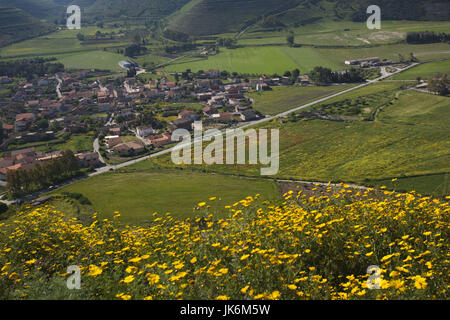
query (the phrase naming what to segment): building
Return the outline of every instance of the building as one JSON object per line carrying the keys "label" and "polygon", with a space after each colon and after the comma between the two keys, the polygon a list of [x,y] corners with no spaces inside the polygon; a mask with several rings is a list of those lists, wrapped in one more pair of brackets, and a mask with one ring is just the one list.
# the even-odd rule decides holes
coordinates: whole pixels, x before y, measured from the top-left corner
{"label": "building", "polygon": [[209,106],[205,106],[202,110],[203,114],[207,116],[211,116],[211,115],[219,113],[218,112],[218,111],[215,107]]}
{"label": "building", "polygon": [[16,122],[22,121],[27,122],[33,122],[35,119],[35,115],[32,113],[24,113],[20,114],[17,114],[16,117]]}
{"label": "building", "polygon": [[370,57],[372,58],[368,58],[356,60],[346,60],[345,63],[347,65],[358,65],[363,66],[363,65],[367,66],[368,65],[377,64],[381,62],[380,58],[376,57]]}
{"label": "building", "polygon": [[121,132],[121,128],[119,127],[110,127],[109,129],[109,133],[115,136],[118,135],[116,136],[120,136]]}
{"label": "building", "polygon": [[146,138],[147,143],[154,146],[156,148],[162,147],[171,143],[172,142],[171,137],[172,136],[168,133],[164,133],[164,134],[154,136],[150,136]]}
{"label": "building", "polygon": [[145,147],[141,144],[137,142],[127,142],[129,143],[124,143],[117,145],[113,148],[114,153],[115,153],[121,156],[130,156],[139,154],[145,151]]}
{"label": "building", "polygon": [[4,168],[0,169],[0,180],[5,181],[6,181],[7,172],[10,171],[21,169],[25,170],[34,169],[36,165],[33,161],[33,163],[20,163]]}
{"label": "building", "polygon": [[220,73],[220,71],[218,70],[214,70],[212,69],[206,72],[205,73],[206,76],[212,79],[217,78],[219,77]]}
{"label": "building", "polygon": [[101,165],[101,163],[99,155],[97,152],[86,152],[82,153],[79,153],[75,155],[78,159],[80,164],[80,167],[86,168],[91,167],[96,167],[100,165]]}
{"label": "building", "polygon": [[0,84],[8,84],[12,82],[12,81],[9,77],[5,76],[1,76],[0,79]]}
{"label": "building", "polygon": [[242,111],[241,114],[241,119],[244,121],[251,121],[257,119],[257,117],[253,110],[249,109],[248,110]]}
{"label": "building", "polygon": [[259,83],[257,84],[256,85],[256,90],[259,91],[265,91],[270,90],[270,86],[268,84],[264,83]]}
{"label": "building", "polygon": [[123,139],[118,136],[107,136],[109,137],[105,137],[106,143],[108,148],[112,148],[118,145],[123,143]]}
{"label": "building", "polygon": [[151,134],[153,134],[154,131],[152,127],[150,126],[140,126],[136,128],[136,131],[139,136],[143,138]]}
{"label": "building", "polygon": [[169,124],[169,128],[173,131],[177,129],[182,129],[191,130],[193,121],[189,118],[181,118],[183,119],[178,119],[174,120]]}
{"label": "building", "polygon": [[189,110],[184,110],[177,114],[179,119],[188,118],[192,120],[193,121],[195,121],[198,117],[196,112]]}
{"label": "building", "polygon": [[299,83],[302,85],[309,85],[311,83],[310,79],[308,75],[300,75],[298,79],[299,79]]}

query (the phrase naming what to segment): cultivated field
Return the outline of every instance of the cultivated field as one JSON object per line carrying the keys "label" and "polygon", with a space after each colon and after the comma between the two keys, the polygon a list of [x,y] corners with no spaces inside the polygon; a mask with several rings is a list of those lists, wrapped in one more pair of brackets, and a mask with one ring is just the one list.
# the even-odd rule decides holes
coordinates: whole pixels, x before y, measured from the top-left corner
{"label": "cultivated field", "polygon": [[[295,36],[295,43],[304,45],[325,46],[350,46],[354,47],[397,43],[405,39],[407,32],[427,30],[437,32],[447,32],[450,28],[450,23],[443,21],[429,21],[425,22],[409,21],[383,21],[381,30],[369,30],[364,22],[321,20],[322,21],[291,29]],[[247,31],[239,40],[239,45],[255,45],[278,44],[285,44],[287,35],[286,31],[264,31],[254,27]]]}
{"label": "cultivated field", "polygon": [[258,111],[262,112],[264,114],[274,115],[315,100],[352,87],[352,85],[334,85],[332,86],[318,86],[296,87],[289,86],[285,87],[273,87],[272,90],[263,92],[254,92],[248,95],[249,97],[254,99],[254,103],[253,108]]}
{"label": "cultivated field", "polygon": [[[437,73],[446,74],[444,73],[450,74],[450,60],[440,61],[427,63],[421,65],[410,69],[404,72],[399,74],[392,77],[392,79],[399,80],[415,80],[419,77],[425,80],[436,75]],[[448,58],[450,59],[450,54]]]}
{"label": "cultivated field", "polygon": [[[392,96],[392,101],[387,103],[377,116],[375,121],[350,121],[342,122],[315,120],[280,123],[276,120],[262,127],[280,129],[280,171],[276,177],[297,180],[348,182],[363,184],[388,179],[446,173],[450,172],[450,128],[447,120],[450,115],[450,98],[415,92],[396,90],[402,82],[389,82],[372,85],[328,101],[326,103],[356,99],[360,96],[381,93]],[[203,166],[197,168],[209,171],[254,176],[260,176],[259,166],[236,166]],[[422,192],[433,193],[438,191],[437,195],[442,196],[439,190],[449,190],[446,186],[437,189],[433,180],[425,180],[430,183],[425,187],[424,182],[420,182]],[[172,166],[170,158],[165,156],[156,160],[160,164]],[[150,162],[142,162],[139,166],[154,165]]]}

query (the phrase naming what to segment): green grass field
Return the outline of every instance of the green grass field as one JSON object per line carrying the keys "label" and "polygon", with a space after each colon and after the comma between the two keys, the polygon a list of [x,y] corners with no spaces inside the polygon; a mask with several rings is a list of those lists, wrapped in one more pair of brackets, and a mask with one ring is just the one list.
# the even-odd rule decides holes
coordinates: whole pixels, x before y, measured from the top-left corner
{"label": "green grass field", "polygon": [[439,61],[427,63],[414,67],[402,73],[396,75],[391,78],[397,80],[416,80],[419,76],[423,79],[427,79],[434,76],[438,73],[445,74],[445,73],[450,74],[450,60],[446,60],[442,61]]}
{"label": "green grass field", "polygon": [[65,55],[58,59],[58,61],[64,64],[66,68],[71,69],[96,69],[118,71],[125,71],[117,64],[125,58],[123,55],[110,52],[101,51],[99,50],[73,54],[69,54]]}
{"label": "green grass field", "polygon": [[249,97],[254,99],[254,103],[253,108],[265,114],[274,115],[315,100],[352,87],[352,85],[338,85],[336,86],[321,86],[295,87],[291,86],[285,87],[273,87],[272,90],[263,92],[254,92],[248,95]]}
{"label": "green grass field", "polygon": [[399,178],[395,181],[392,181],[392,179],[377,181],[373,181],[369,183],[377,187],[385,186],[389,189],[394,190],[400,192],[410,192],[412,189],[419,193],[426,194],[431,194],[439,196],[444,195],[450,194],[450,173],[445,174],[440,174],[421,176],[417,177]]}
{"label": "green grass field", "polygon": [[56,147],[61,149],[62,150],[68,149],[74,151],[92,151],[93,149],[93,144],[94,138],[92,135],[84,134],[75,134],[77,135],[72,135],[68,141],[61,145]]}
{"label": "green grass field", "polygon": [[[261,126],[265,128],[280,129],[280,170],[276,177],[296,180],[350,182],[362,184],[386,179],[446,173],[450,171],[450,129],[448,121],[450,114],[450,98],[409,91],[394,91],[401,83],[388,82],[373,85],[338,97],[331,100],[343,100],[388,90],[398,93],[398,97],[393,96],[393,101],[380,112],[376,121],[356,121],[338,122],[317,120],[290,122],[281,124],[277,120]],[[196,167],[213,172],[254,176],[260,176],[259,166],[241,165],[217,166],[219,165]],[[437,187],[430,179],[427,189],[421,181],[423,192],[434,193]],[[171,158],[165,156],[154,160],[161,165],[172,166]],[[142,162],[139,166],[154,165],[150,162]]]}
{"label": "green grass field", "polygon": [[55,144],[49,143],[44,143],[37,147],[36,148],[37,151],[45,152],[49,152],[57,150],[70,150],[74,152],[93,151],[93,143],[94,139],[92,135],[86,134],[73,134],[67,141],[60,143]]}
{"label": "green grass field", "polygon": [[399,61],[398,53],[399,53],[408,58],[411,51],[420,61],[446,58],[450,58],[450,46],[445,43],[412,45],[406,44],[402,44],[382,45],[373,47],[353,48],[338,48],[334,49],[324,48],[320,48],[316,49],[319,54],[334,63],[338,64],[343,68],[345,60],[359,59],[363,58],[376,56],[382,59],[389,59],[395,61]]}
{"label": "green grass field", "polygon": [[177,61],[165,68],[169,71],[184,71],[189,68],[194,71],[214,69],[225,70],[232,72],[251,74],[257,74],[264,73],[268,74],[281,73],[298,68],[303,72],[309,72],[313,67],[318,66],[328,67],[334,69],[339,68],[339,64],[333,62],[324,57],[314,49],[310,47],[294,48],[290,48],[286,46],[268,46],[264,47],[246,47],[234,49],[221,49],[220,53],[214,56],[207,58],[188,58]]}
{"label": "green grass field", "polygon": [[[116,210],[121,213],[121,219],[127,223],[138,224],[152,219],[152,213],[156,212],[163,213],[170,212],[174,217],[181,218],[194,217],[198,215],[197,211],[194,209],[199,202],[207,201],[218,215],[226,212],[224,206],[243,199],[248,195],[252,196],[259,194],[266,199],[278,199],[279,195],[278,185],[274,182],[270,181],[209,174],[187,170],[164,169],[160,168],[141,169],[138,166],[116,172],[107,173],[78,182],[55,192],[58,193],[66,191],[80,193],[86,196],[92,203],[94,208],[105,218],[111,218]],[[208,201],[209,197],[217,197],[216,201]]]}
{"label": "green grass field", "polygon": [[341,70],[349,67],[344,64],[345,60],[366,58],[373,56],[377,56],[383,59],[399,60],[398,53],[408,58],[411,51],[420,60],[450,58],[450,48],[447,43],[419,45],[397,44],[381,45],[371,47],[339,48],[317,48],[309,46],[294,48],[279,45],[275,46],[248,46],[235,49],[228,49],[222,48],[218,54],[207,58],[200,58],[194,57],[178,60],[167,66],[166,70],[172,72],[190,69],[194,71],[214,69],[226,70],[230,72],[253,74],[264,74],[283,73],[287,70],[300,69],[302,73],[307,73],[317,66],[327,67],[336,70]]}
{"label": "green grass field", "polygon": [[[450,22],[442,21],[382,21],[382,30],[369,30],[364,22],[321,20],[322,21],[291,29],[295,35],[295,42],[299,44],[321,46],[363,46],[396,43],[405,39],[407,32],[428,30],[438,32],[447,32],[450,28]],[[277,32],[273,31],[267,32],[253,27],[240,38],[238,43],[242,45],[286,44],[286,31]]]}
{"label": "green grass field", "polygon": [[4,59],[31,57],[38,56],[55,57],[68,68],[93,69],[101,69],[115,71],[119,71],[123,70],[117,65],[120,60],[124,60],[124,56],[110,51],[105,51],[102,49],[126,45],[128,41],[118,39],[95,41],[89,41],[83,42],[77,39],[77,33],[93,36],[97,31],[104,32],[114,32],[118,33],[119,29],[110,28],[108,29],[102,29],[92,26],[87,26],[79,30],[70,30],[64,29],[51,34],[20,42],[11,45],[0,49],[0,56]]}

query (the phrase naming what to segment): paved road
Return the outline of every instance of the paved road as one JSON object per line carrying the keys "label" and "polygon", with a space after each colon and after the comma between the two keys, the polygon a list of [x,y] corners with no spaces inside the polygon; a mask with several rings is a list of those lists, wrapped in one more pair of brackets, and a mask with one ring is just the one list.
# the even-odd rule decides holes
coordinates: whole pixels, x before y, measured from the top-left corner
{"label": "paved road", "polygon": [[93,144],[94,152],[95,152],[99,155],[99,159],[102,163],[106,165],[106,163],[102,156],[100,152],[100,148],[99,139],[98,137],[94,140]]}
{"label": "paved road", "polygon": [[[391,76],[402,72],[419,64],[420,63],[415,63],[403,69],[400,69],[393,73],[388,73],[384,70],[379,78],[375,79],[331,95],[297,107],[273,116],[268,116],[262,119],[237,126],[237,128],[242,129],[261,124],[278,118],[287,116],[291,113],[296,112],[309,107],[347,93],[383,80]],[[114,170],[126,167],[143,161],[161,156],[172,152],[176,148],[174,147],[161,151],[136,159],[125,162],[121,164],[110,166],[106,166],[99,168],[94,172],[90,174],[86,177],[90,177],[102,174],[111,170]],[[202,140],[205,141],[209,141],[213,135],[207,135],[203,134],[202,139],[192,139],[190,145]],[[49,190],[42,190],[44,191],[37,192],[32,195],[31,199],[36,198],[42,194],[51,191]],[[54,187],[59,188],[73,183],[83,178],[79,178]],[[2,201],[9,205],[14,202]],[[25,198],[29,201],[30,195]],[[176,147],[179,148],[184,145],[180,145]],[[19,200],[26,200],[24,198]],[[284,180],[288,182],[290,180]],[[302,182],[306,184],[306,181]]]}
{"label": "paved road", "polygon": [[[361,88],[369,85],[383,80],[393,75],[404,71],[412,67],[417,65],[417,63],[411,65],[404,69],[398,70],[394,73],[389,73],[385,72],[382,76],[378,78],[348,89],[342,91],[338,93],[316,100],[312,102],[289,110],[273,116],[269,116],[259,120],[243,124],[237,127],[238,128],[243,129],[270,121],[274,119],[287,116],[291,113],[299,111],[306,108],[336,97]],[[101,168],[101,173],[107,171],[112,168],[117,169],[121,168],[141,162],[146,160],[164,155],[172,152],[175,147],[174,147],[137,159],[122,163],[122,164],[114,166],[110,166],[106,168]],[[203,141],[209,141],[213,135],[203,135]],[[192,139],[191,144],[199,141],[202,139]],[[91,175],[96,175],[100,173],[94,173]],[[185,145],[181,145],[177,147],[181,147]]]}
{"label": "paved road", "polygon": [[59,99],[61,99],[63,96],[61,92],[61,88],[62,84],[63,81],[57,76],[56,75],[57,82],[58,80],[58,85],[56,87],[56,91]]}

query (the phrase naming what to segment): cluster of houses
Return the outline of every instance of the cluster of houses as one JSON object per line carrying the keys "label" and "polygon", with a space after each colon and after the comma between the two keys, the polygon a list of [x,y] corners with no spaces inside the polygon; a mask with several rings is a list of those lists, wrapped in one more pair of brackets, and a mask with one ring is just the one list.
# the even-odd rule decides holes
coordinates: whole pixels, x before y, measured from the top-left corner
{"label": "cluster of houses", "polygon": [[[79,134],[91,130],[84,119],[89,118],[99,123],[98,132],[106,134],[105,143],[108,151],[121,156],[138,155],[145,152],[147,147],[159,148],[171,143],[171,132],[180,128],[192,130],[195,120],[201,120],[208,125],[224,125],[244,121],[253,121],[265,116],[254,111],[251,106],[252,101],[244,95],[250,90],[264,91],[270,90],[272,86],[292,84],[292,80],[286,77],[272,78],[264,76],[244,82],[239,79],[228,79],[227,84],[221,82],[219,70],[209,70],[191,80],[171,81],[165,77],[143,83],[134,78],[121,78],[113,80],[98,79],[90,70],[82,70],[70,73],[64,72],[37,78],[32,80],[18,83],[17,89],[8,99],[0,99],[0,104],[3,114],[0,125],[4,135],[0,150],[9,150],[8,145],[32,142],[49,141],[64,133]],[[177,118],[169,122],[166,131],[155,130],[150,126],[138,126],[139,106],[160,100],[171,102],[196,102],[203,106],[200,110],[191,110],[187,108],[176,108]],[[10,152],[1,160],[3,172],[16,168],[28,168],[54,155],[34,153],[25,149]],[[95,166],[101,164],[93,152],[78,156],[83,166]],[[135,129],[136,141],[124,141],[122,136],[124,128],[127,132],[131,128]],[[0,75],[0,86],[13,83],[16,79]],[[309,84],[309,77],[303,75],[300,82],[303,86]],[[42,127],[36,124],[44,118],[51,125]],[[121,121],[107,121],[112,115]],[[56,123],[57,133],[51,130]],[[30,156],[23,157],[22,151]]]}
{"label": "cluster of houses", "polygon": [[[0,181],[6,181],[7,172],[11,170],[24,169],[31,169],[35,168],[37,164],[41,164],[58,158],[62,156],[60,151],[49,153],[36,152],[34,148],[25,148],[27,149],[16,150],[5,153],[0,159]],[[75,154],[79,161],[80,167],[84,168],[100,166],[100,161],[98,153],[94,152],[84,152]]]}

